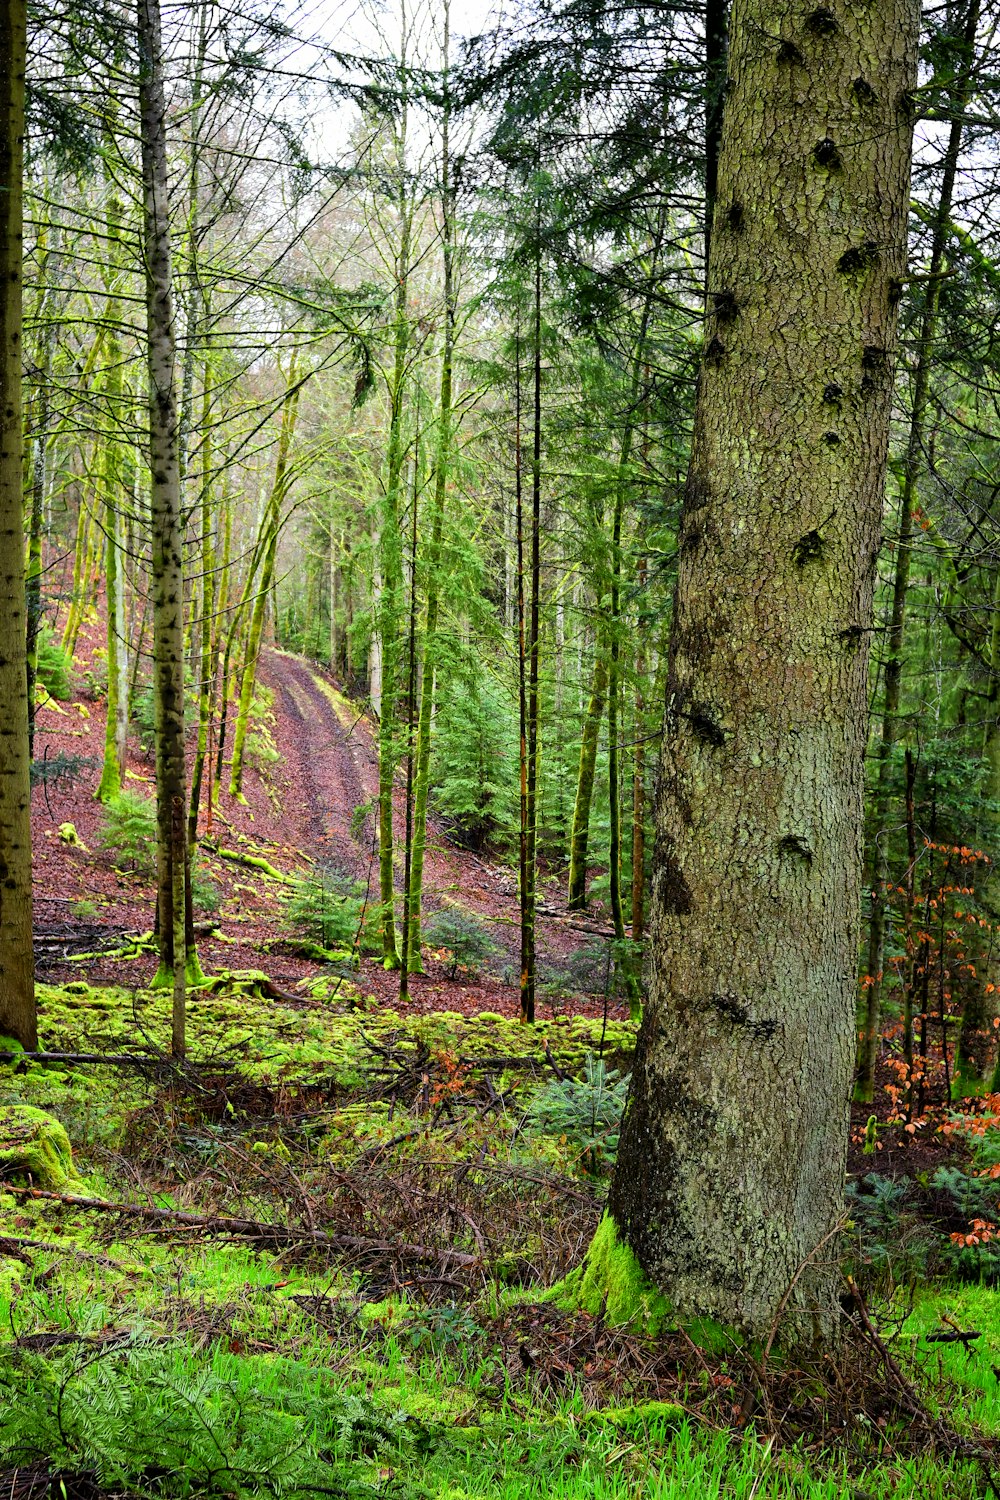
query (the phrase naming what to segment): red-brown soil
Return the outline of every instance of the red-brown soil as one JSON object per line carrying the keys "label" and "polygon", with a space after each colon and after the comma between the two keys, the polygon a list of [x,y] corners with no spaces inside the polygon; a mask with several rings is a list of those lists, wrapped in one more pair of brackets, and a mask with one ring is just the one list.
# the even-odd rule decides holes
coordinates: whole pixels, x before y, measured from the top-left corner
{"label": "red-brown soil", "polygon": [[[202,814],[203,857],[222,899],[218,917],[219,936],[203,937],[198,948],[205,971],[262,967],[280,984],[293,985],[321,966],[292,954],[283,944],[282,888],[259,873],[211,853],[211,844],[239,850],[241,835],[276,868],[287,874],[305,871],[313,861],[331,862],[377,891],[378,872],[374,817],[355,812],[372,801],[378,788],[375,726],[363,707],[340,700],[340,713],[320,685],[334,680],[318,665],[272,648],[263,653],[260,679],[274,692],[272,735],[281,760],[247,768],[244,807],[223,790],[210,827]],[[153,881],[115,868],[101,841],[102,810],[94,795],[100,776],[105,730],[104,699],[95,689],[104,631],[98,616],[84,626],[76,649],[73,700],[38,707],[35,758],[52,760],[61,754],[88,760],[76,778],[35,786],[32,800],[39,977],[51,981],[84,977],[95,983],[145,984],[156,966],[152,955],[123,964],[99,959],[73,964],[59,960],[62,935],[67,953],[100,946],[100,938],[150,931],[153,919]],[[516,967],[518,940],[516,874],[503,860],[482,857],[452,844],[438,822],[430,820],[424,891],[428,911],[453,898],[488,922],[500,952],[490,966],[496,973],[467,982],[448,980],[444,964],[425,954],[426,975],[410,977],[411,1008],[518,1013],[517,988],[508,981]],[[582,945],[611,932],[598,918],[561,915],[559,881],[554,877],[544,884],[538,938],[540,963],[558,963]],[[360,988],[387,1003],[396,999],[399,977],[366,958],[359,974]],[[129,745],[127,789],[153,795],[153,765],[133,733]],[[601,1012],[603,1001],[561,998],[557,1008]],[[72,823],[84,847],[75,847],[60,838],[60,825]],[[396,788],[397,828],[403,827],[404,795],[401,781]],[[95,903],[97,914],[78,911],[80,901]],[[551,1013],[545,1000],[539,1014]]]}

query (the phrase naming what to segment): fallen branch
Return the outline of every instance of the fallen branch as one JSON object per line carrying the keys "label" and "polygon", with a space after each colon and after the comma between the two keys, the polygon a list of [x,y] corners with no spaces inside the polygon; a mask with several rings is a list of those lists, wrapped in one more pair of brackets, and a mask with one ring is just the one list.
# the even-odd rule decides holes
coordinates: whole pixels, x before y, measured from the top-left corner
{"label": "fallen branch", "polygon": [[224,848],[220,846],[212,850],[218,857],[235,862],[259,871],[269,878],[283,884],[291,886],[295,884],[294,879],[277,869],[262,857]]}
{"label": "fallen branch", "polygon": [[338,1253],[358,1255],[388,1255],[404,1261],[435,1262],[448,1266],[475,1268],[482,1264],[481,1257],[463,1252],[343,1235],[330,1234],[320,1230],[297,1230],[278,1225],[221,1215],[202,1216],[181,1211],[60,1193],[36,1188],[16,1187],[5,1183],[3,1190],[25,1198],[55,1202],[82,1210],[117,1214],[154,1223],[170,1223],[182,1227],[200,1229],[207,1235],[256,1240],[288,1245],[311,1245]]}
{"label": "fallen branch", "polygon": [[211,1065],[186,1061],[183,1065],[165,1056],[153,1056],[122,1054],[80,1053],[18,1050],[0,1052],[0,1063],[34,1062],[67,1065],[103,1064],[110,1066],[161,1069],[191,1068]]}

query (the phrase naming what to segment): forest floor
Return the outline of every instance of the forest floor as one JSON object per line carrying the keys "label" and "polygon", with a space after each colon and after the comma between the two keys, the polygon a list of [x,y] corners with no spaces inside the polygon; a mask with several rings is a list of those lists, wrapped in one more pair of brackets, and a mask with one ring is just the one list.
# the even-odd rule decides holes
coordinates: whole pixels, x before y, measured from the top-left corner
{"label": "forest floor", "polygon": [[[93,796],[103,738],[102,701],[82,694],[40,711],[38,756],[92,759],[34,792],[42,1045],[62,1060],[0,1062],[0,1349],[0,1490],[12,1500],[314,1495],[428,1500],[814,1497],[818,1500],[984,1495],[1000,1460],[1000,1259],[988,1229],[968,1244],[970,1224],[1000,1217],[992,1100],[963,1132],[940,1100],[913,1131],[894,1123],[888,1092],[855,1120],[845,1234],[847,1335],[838,1357],[815,1369],[736,1347],[700,1349],[679,1331],[612,1328],[598,1310],[577,1308],[564,1280],[580,1263],[601,1216],[636,1025],[577,961],[608,937],[601,920],[561,918],[553,880],[539,927],[547,982],[535,1028],[517,1023],[515,883],[507,865],[456,848],[436,824],[427,880],[430,904],[455,903],[487,922],[499,949],[480,974],[451,979],[442,955],[431,955],[402,1007],[396,977],[369,958],[348,975],[297,955],[282,900],[287,886],[229,854],[265,859],[286,879],[326,860],[365,883],[373,877],[370,802],[376,786],[373,728],[317,666],[272,650],[264,661],[276,758],[262,754],[248,776],[246,807],[226,797],[201,847],[219,901],[200,951],[211,982],[189,994],[189,1065],[168,1062],[169,997],[149,989],[153,955],[112,956],[152,924],[150,875],[116,868]],[[150,793],[153,768],[135,740],[128,786]],[[77,651],[78,685],[100,672],[92,632]],[[19,1131],[28,1149],[41,1130],[51,1149],[19,1161],[3,1148]],[[67,1130],[72,1162],[52,1132],[53,1120]]]}

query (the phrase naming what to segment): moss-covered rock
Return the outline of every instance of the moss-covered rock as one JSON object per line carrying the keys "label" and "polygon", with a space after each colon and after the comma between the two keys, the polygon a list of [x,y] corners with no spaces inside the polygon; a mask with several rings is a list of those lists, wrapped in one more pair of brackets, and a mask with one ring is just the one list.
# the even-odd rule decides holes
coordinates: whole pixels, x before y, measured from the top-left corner
{"label": "moss-covered rock", "polygon": [[71,1145],[65,1129],[58,1121],[41,1109],[26,1105],[0,1106],[0,1181],[28,1181],[31,1185],[60,1192],[77,1175],[73,1166]]}

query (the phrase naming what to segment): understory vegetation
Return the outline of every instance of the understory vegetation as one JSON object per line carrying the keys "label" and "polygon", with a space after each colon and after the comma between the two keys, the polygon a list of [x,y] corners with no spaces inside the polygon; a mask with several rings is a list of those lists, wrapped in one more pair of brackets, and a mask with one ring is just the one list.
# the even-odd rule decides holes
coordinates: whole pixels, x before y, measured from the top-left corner
{"label": "understory vegetation", "polygon": [[[852,1335],[825,1375],[740,1350],[608,1323],[551,1298],[581,1258],[601,1215],[636,1034],[633,1023],[576,1015],[539,1023],[530,1035],[512,1018],[367,1010],[350,979],[312,980],[286,1001],[274,998],[264,974],[245,973],[214,981],[191,997],[192,1063],[169,1061],[169,999],[158,991],[94,988],[81,980],[40,989],[41,1043],[67,1060],[0,1062],[0,1109],[34,1107],[65,1126],[74,1144],[73,1174],[49,1197],[8,1162],[0,1192],[8,1217],[0,1252],[0,1315],[9,1334],[0,1350],[0,1454],[22,1486],[58,1484],[69,1499],[92,1492],[158,1497],[324,1494],[460,1500],[494,1497],[806,1497],[829,1500],[914,1493],[934,1500],[979,1495],[1000,1430],[1000,1322],[993,1308],[994,1247],[970,1237],[972,1221],[996,1205],[1000,1122],[983,1110],[973,1123],[942,1118],[939,1165],[910,1179],[860,1173],[847,1196],[846,1286],[853,1289]],[[123,1059],[118,1066],[73,1062],[93,1052]]]}

